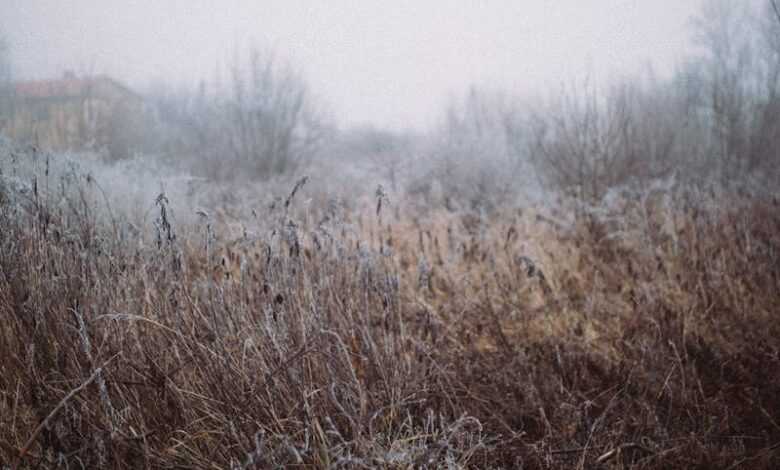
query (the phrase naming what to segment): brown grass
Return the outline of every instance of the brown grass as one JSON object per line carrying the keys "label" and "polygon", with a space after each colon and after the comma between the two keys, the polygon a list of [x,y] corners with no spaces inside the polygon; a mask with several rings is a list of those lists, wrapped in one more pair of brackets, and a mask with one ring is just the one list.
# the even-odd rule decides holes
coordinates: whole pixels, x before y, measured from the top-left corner
{"label": "brown grass", "polygon": [[399,207],[351,214],[355,228],[333,217],[295,218],[295,201],[267,217],[272,233],[229,243],[208,237],[219,225],[203,230],[172,226],[158,200],[159,243],[116,237],[116,223],[103,222],[76,203],[71,215],[59,217],[37,193],[18,208],[4,199],[0,212],[0,462],[11,468],[446,468],[776,468],[780,460],[780,335],[777,319],[780,287],[780,206],[777,201],[745,196],[705,200],[692,192],[678,192],[671,208],[647,199],[627,201],[609,211],[563,221],[568,211],[503,211],[483,218],[435,211],[418,218]]}

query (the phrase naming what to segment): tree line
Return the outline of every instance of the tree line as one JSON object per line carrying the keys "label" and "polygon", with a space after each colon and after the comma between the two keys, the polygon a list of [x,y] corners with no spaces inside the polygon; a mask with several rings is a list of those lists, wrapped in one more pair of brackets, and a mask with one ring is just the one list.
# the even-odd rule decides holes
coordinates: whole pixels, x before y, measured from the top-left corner
{"label": "tree line", "polygon": [[[534,184],[554,188],[584,199],[599,199],[612,187],[627,184],[642,184],[674,174],[692,178],[707,177],[725,182],[749,178],[771,184],[780,177],[780,11],[774,1],[742,2],[706,0],[691,24],[694,49],[670,77],[659,78],[649,67],[646,72],[603,84],[578,79],[541,97],[519,99],[509,90],[486,90],[475,87],[447,108],[439,125],[428,134],[410,135],[369,128],[340,131],[325,107],[315,99],[304,77],[288,64],[272,54],[251,50],[245,60],[237,60],[228,68],[227,80],[204,80],[194,88],[177,89],[161,84],[145,92],[147,115],[128,143],[139,152],[155,154],[183,165],[195,173],[215,179],[249,178],[264,179],[300,172],[313,162],[364,164],[393,189],[440,197],[444,202],[476,208],[497,204],[516,195],[519,187]],[[7,42],[0,41],[0,111],[11,108],[11,71]],[[117,134],[130,127],[119,120]]]}

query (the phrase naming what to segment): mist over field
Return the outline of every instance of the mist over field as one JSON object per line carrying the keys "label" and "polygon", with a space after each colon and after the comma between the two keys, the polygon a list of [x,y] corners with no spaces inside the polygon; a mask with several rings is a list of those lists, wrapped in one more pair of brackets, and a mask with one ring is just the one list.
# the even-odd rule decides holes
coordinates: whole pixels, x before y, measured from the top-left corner
{"label": "mist over field", "polygon": [[4,0],[0,5],[0,468],[741,468],[780,467],[780,6],[776,1],[396,1],[102,1]]}
{"label": "mist over field", "polygon": [[130,2],[77,0],[64,9],[59,2],[50,0],[7,0],[4,4],[0,27],[14,44],[10,55],[20,76],[40,79],[60,76],[66,69],[84,73],[105,73],[124,81],[137,90],[144,91],[155,82],[194,87],[201,80],[211,81],[219,74],[228,81],[226,69],[251,46],[273,52],[281,61],[288,61],[304,73],[314,93],[331,106],[335,119],[343,126],[368,124],[400,130],[433,126],[448,98],[462,94],[469,86],[485,84],[523,93],[543,90],[566,82],[575,75],[596,74],[602,79],[613,73],[637,72],[650,63],[664,73],[669,73],[691,42],[687,22],[701,2],[599,0],[586,4],[565,0],[551,9],[543,2],[496,1],[488,5],[470,1],[393,2],[340,0],[332,2],[301,1],[297,2],[228,0],[217,5],[209,1],[136,1]]}

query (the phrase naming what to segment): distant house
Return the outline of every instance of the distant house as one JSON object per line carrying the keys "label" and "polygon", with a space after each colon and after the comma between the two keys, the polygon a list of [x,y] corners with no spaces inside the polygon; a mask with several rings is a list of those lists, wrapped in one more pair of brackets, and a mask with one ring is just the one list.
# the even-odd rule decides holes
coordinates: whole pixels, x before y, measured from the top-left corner
{"label": "distant house", "polygon": [[60,151],[80,151],[84,150],[104,152],[114,158],[123,158],[132,152],[132,144],[143,109],[143,101],[141,97],[122,84],[106,76],[77,77],[74,73],[65,73],[61,79],[17,82],[8,87],[11,95],[4,110],[0,110],[0,132],[14,140],[33,144],[49,150]]}

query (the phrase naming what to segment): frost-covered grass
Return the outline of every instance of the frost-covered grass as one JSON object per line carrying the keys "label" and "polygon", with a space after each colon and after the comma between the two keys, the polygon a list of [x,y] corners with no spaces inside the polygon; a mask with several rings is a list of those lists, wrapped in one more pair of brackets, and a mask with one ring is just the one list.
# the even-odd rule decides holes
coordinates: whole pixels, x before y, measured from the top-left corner
{"label": "frost-covered grass", "polygon": [[695,190],[673,182],[642,191],[618,191],[595,209],[568,202],[463,214],[431,206],[419,213],[419,201],[396,194],[380,206],[373,192],[353,201],[318,193],[311,180],[222,189],[136,160],[119,167],[5,149],[0,156],[0,462],[10,468],[283,468],[725,468],[733,464],[776,469],[780,442],[780,332],[777,321],[780,286],[780,205],[771,195]]}

